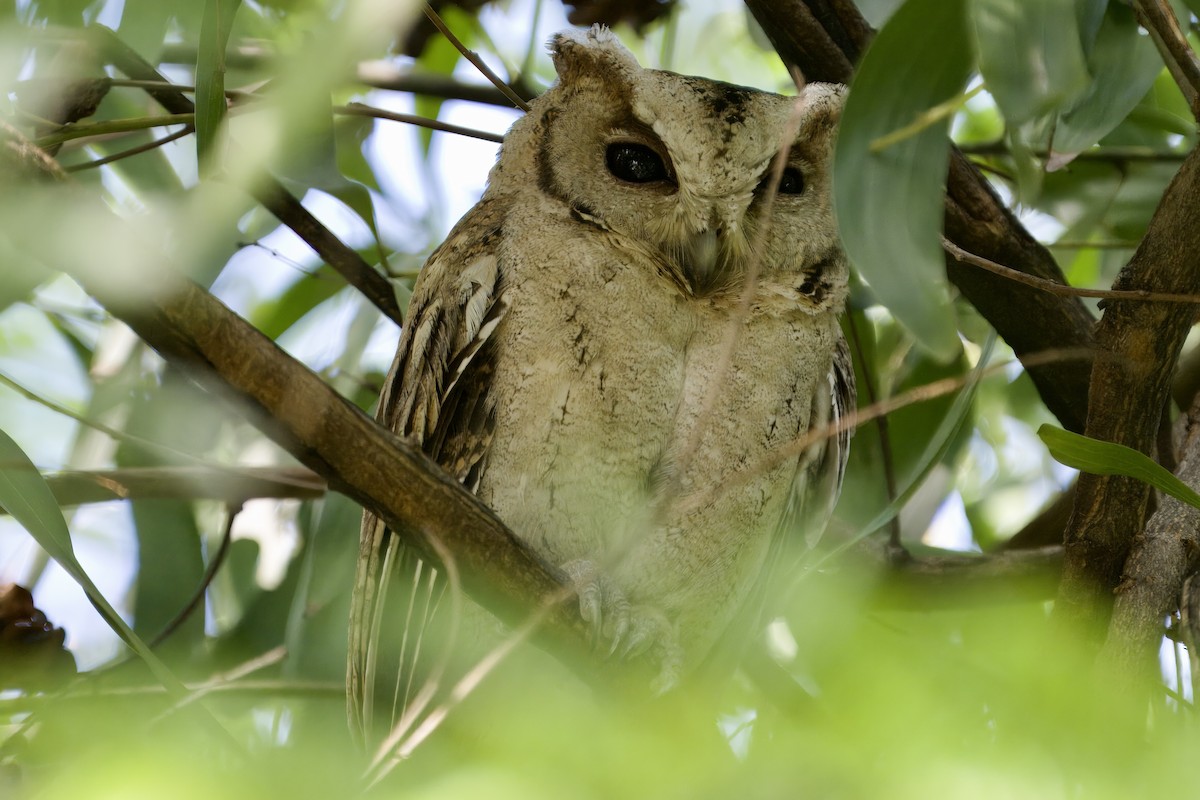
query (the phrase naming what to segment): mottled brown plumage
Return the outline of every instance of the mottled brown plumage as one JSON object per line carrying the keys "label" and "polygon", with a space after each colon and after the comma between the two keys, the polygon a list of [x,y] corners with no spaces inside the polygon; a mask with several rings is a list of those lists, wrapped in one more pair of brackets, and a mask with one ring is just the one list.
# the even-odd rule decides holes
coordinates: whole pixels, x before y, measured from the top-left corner
{"label": "mottled brown plumage", "polygon": [[[839,489],[848,443],[844,434],[777,464],[771,453],[853,407],[853,373],[836,318],[846,298],[847,268],[833,225],[828,168],[842,90],[815,83],[795,98],[640,67],[608,30],[556,36],[552,48],[559,80],[508,133],[484,197],[457,225],[422,271],[380,409],[381,422],[415,440],[549,561],[563,566],[578,583],[582,612],[619,654],[655,659],[663,686],[696,673],[757,628],[766,578],[788,535],[817,536]],[[440,578],[370,514],[365,516],[350,645],[351,706],[358,726],[367,731],[377,708],[401,709],[411,696],[420,640],[437,614]],[[476,609],[466,639],[477,641],[488,617]]]}

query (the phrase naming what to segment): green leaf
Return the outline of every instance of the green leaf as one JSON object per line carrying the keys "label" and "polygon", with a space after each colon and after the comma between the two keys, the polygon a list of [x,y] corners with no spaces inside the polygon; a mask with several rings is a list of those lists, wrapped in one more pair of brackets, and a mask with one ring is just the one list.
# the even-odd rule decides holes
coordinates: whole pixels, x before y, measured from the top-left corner
{"label": "green leaf", "polygon": [[1196,508],[1200,508],[1200,495],[1163,467],[1145,455],[1131,448],[1114,443],[1101,441],[1067,431],[1044,423],[1038,430],[1038,435],[1046,445],[1053,458],[1066,466],[1097,475],[1120,475],[1140,480],[1181,501]]}
{"label": "green leaf", "polygon": [[187,695],[187,690],[139,637],[130,628],[99,591],[76,558],[68,528],[55,499],[44,479],[17,443],[0,429],[0,504],[83,589],[89,600],[106,622],[143,660],[164,686],[179,696]]}
{"label": "green leaf", "polygon": [[966,80],[971,60],[962,4],[937,0],[909,0],[891,18],[867,51],[849,92],[836,148],[834,167],[834,199],[840,232],[850,259],[876,295],[927,351],[943,362],[953,360],[960,350],[946,284],[944,259],[939,239],[942,224],[944,186],[949,148],[947,114],[884,149],[872,148],[873,141],[911,125],[930,109],[958,95]]}
{"label": "green leaf", "polygon": [[1073,104],[1088,87],[1090,78],[1083,51],[1078,18],[1073,0],[975,0],[970,4],[971,28],[975,39],[980,71],[988,88],[1011,126],[1017,126],[1047,113]]}
{"label": "green leaf", "polygon": [[204,15],[201,25],[196,70],[196,111],[195,122],[198,158],[201,164],[211,166],[211,153],[226,112],[225,83],[225,53],[236,12],[241,0],[206,0]]}
{"label": "green leaf", "polygon": [[1088,60],[1092,75],[1088,89],[1074,106],[1059,117],[1054,132],[1053,146],[1055,153],[1075,154],[1096,143],[1126,118],[1148,91],[1163,68],[1161,58],[1149,37],[1141,35],[1132,8],[1118,3],[1110,3],[1102,21]]}
{"label": "green leaf", "polygon": [[260,304],[252,313],[251,320],[264,335],[276,339],[294,324],[321,303],[327,300],[346,287],[344,280],[340,279],[330,266],[323,264],[311,273],[303,274],[282,293]]}

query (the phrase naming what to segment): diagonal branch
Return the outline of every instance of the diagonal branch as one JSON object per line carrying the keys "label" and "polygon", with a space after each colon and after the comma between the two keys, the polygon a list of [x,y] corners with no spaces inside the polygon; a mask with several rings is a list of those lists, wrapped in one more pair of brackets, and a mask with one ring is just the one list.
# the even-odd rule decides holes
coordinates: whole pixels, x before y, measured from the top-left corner
{"label": "diagonal branch", "polygon": [[538,643],[588,680],[600,681],[596,660],[588,656],[589,632],[574,604],[561,602],[566,596],[563,576],[508,530],[495,515],[412,444],[386,430],[211,295],[190,281],[178,278],[172,291],[152,298],[123,296],[85,273],[71,272],[84,288],[173,365],[218,395],[232,400],[253,424],[327,481],[331,487],[372,510],[432,563],[442,563],[426,537],[437,539],[456,560],[466,593],[514,627],[548,604],[547,620],[536,636]]}
{"label": "diagonal branch", "polygon": [[1188,41],[1169,2],[1165,0],[1136,0],[1134,7],[1139,21],[1150,34],[1168,69],[1188,103],[1194,118],[1200,121],[1200,60]]}
{"label": "diagonal branch", "polygon": [[[946,269],[951,280],[1022,359],[1051,347],[1084,348],[1091,346],[1093,317],[1078,298],[1055,296],[949,260]],[[807,79],[848,83],[855,63],[868,44],[872,31],[851,0],[745,0],[748,7],[786,63],[799,67]],[[952,154],[947,184],[945,235],[967,251],[1060,285],[1066,282],[1050,251],[1036,241],[1006,208],[977,169],[956,149]],[[1083,363],[1027,367],[1044,403],[1066,428],[1080,432],[1085,423],[1090,365]]]}

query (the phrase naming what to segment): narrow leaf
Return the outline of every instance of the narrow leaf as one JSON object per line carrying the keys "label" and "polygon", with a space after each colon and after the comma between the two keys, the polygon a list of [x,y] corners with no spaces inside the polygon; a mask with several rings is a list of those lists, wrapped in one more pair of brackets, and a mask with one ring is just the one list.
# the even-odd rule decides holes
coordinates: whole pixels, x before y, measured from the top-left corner
{"label": "narrow leaf", "polygon": [[1067,431],[1044,423],[1038,430],[1038,434],[1055,460],[1067,466],[1097,475],[1120,475],[1140,480],[1189,505],[1200,509],[1200,495],[1163,467],[1145,455],[1131,448],[1114,443],[1101,441]]}
{"label": "narrow leaf", "polygon": [[45,480],[17,443],[0,429],[0,504],[81,587],[92,604],[113,630],[143,659],[159,681],[169,690],[181,697],[187,694],[186,688],[135,634],[103,596],[85,572],[75,556],[68,528],[55,499]]}
{"label": "narrow leaf", "polygon": [[202,165],[211,163],[213,147],[226,112],[225,85],[225,53],[234,17],[241,0],[206,0],[205,9],[200,31],[196,70],[196,103],[195,122],[198,159]]}
{"label": "narrow leaf", "polygon": [[970,5],[972,29],[975,35],[980,71],[987,86],[1010,125],[1016,126],[1052,111],[1072,105],[1088,87],[1090,78],[1084,56],[1074,0],[974,0]]}
{"label": "narrow leaf", "polygon": [[1119,3],[1111,3],[1106,11],[1089,58],[1093,78],[1086,93],[1074,106],[1059,117],[1054,133],[1053,144],[1055,153],[1073,155],[1094,144],[1124,120],[1152,86],[1156,77],[1163,68],[1161,58],[1149,37],[1141,34],[1132,9]]}
{"label": "narrow leaf", "polygon": [[939,237],[942,225],[944,188],[949,150],[949,115],[941,114],[915,132],[879,149],[871,143],[909,126],[933,109],[961,93],[972,61],[962,3],[939,0],[908,0],[890,19],[867,50],[850,90],[835,151],[834,198],[839,227],[849,257],[878,298],[930,354],[943,361],[951,360],[961,351],[945,279],[945,264]]}

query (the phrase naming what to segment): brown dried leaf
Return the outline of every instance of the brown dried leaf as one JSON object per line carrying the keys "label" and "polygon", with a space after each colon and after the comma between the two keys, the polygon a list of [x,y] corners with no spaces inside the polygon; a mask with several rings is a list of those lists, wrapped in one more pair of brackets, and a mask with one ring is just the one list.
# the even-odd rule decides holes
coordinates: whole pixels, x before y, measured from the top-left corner
{"label": "brown dried leaf", "polygon": [[39,688],[77,671],[74,657],[65,647],[65,631],[54,626],[35,605],[31,594],[26,588],[13,584],[0,586],[0,688]]}

